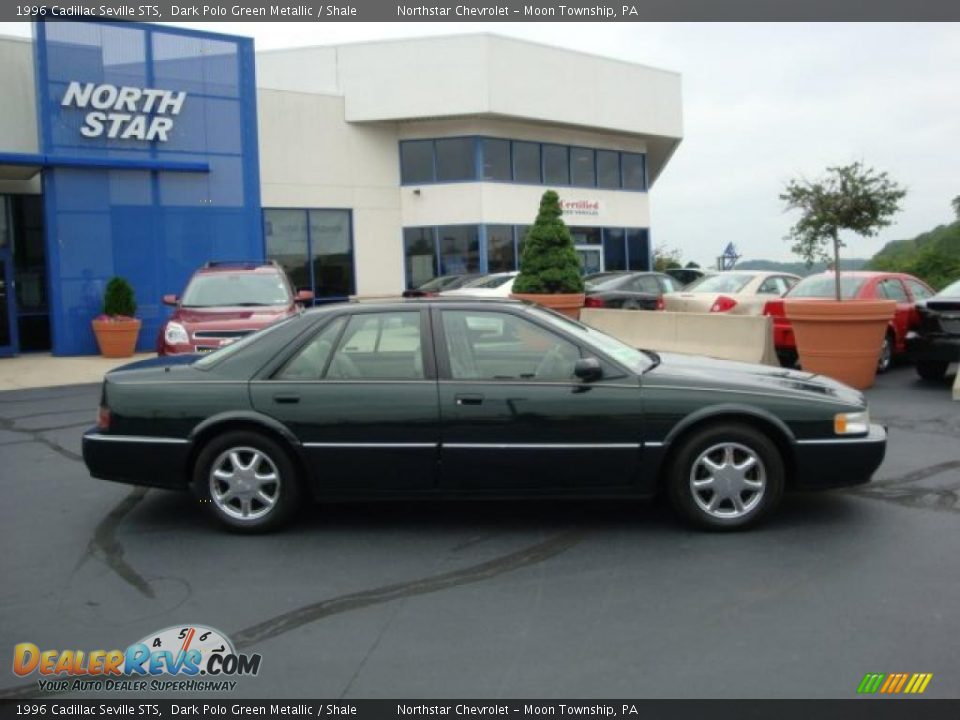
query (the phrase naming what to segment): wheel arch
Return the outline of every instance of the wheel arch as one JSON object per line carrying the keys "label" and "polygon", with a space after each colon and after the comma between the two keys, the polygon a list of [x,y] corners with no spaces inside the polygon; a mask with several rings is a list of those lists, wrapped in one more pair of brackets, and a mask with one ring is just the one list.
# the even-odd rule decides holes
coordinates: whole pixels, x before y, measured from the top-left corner
{"label": "wheel arch", "polygon": [[191,431],[189,438],[191,446],[187,458],[185,471],[186,477],[192,481],[194,466],[201,451],[212,438],[220,434],[233,431],[249,431],[264,434],[277,442],[286,449],[300,476],[300,481],[309,487],[310,479],[307,474],[307,465],[303,456],[301,444],[294,434],[284,425],[272,417],[251,411],[218,414],[204,420]]}
{"label": "wheel arch", "polygon": [[748,426],[762,433],[772,441],[779,451],[783,460],[785,472],[785,483],[787,488],[794,486],[794,450],[795,436],[786,423],[771,413],[752,407],[733,404],[726,404],[703,408],[690,414],[677,423],[664,440],[664,455],[659,468],[657,482],[658,489],[662,489],[667,475],[677,453],[690,436],[708,426],[724,423],[736,423]]}

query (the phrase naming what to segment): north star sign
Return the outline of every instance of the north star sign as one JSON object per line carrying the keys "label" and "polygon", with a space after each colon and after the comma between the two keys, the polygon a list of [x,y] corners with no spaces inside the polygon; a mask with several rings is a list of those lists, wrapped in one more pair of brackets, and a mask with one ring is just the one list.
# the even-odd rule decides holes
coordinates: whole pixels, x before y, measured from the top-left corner
{"label": "north star sign", "polygon": [[64,107],[93,108],[86,115],[79,132],[85,137],[94,138],[104,136],[113,139],[167,142],[174,123],[174,119],[181,111],[188,93],[167,90],[71,81],[60,104]]}

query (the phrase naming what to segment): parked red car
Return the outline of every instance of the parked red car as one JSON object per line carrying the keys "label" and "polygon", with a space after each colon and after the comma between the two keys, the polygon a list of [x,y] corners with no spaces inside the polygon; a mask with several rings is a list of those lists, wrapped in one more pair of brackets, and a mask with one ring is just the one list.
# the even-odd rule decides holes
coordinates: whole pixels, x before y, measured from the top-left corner
{"label": "parked red car", "polygon": [[[915,277],[901,273],[851,271],[841,273],[841,294],[844,299],[892,299],[897,301],[897,307],[885,337],[878,364],[878,372],[885,372],[889,367],[894,356],[907,352],[906,339],[907,333],[918,326],[920,319],[915,303],[930,297],[935,293],[930,287]],[[782,365],[792,368],[797,362],[796,342],[789,320],[785,317],[783,300],[796,298],[829,300],[835,298],[835,277],[833,273],[828,272],[809,276],[798,283],[783,298],[767,301],[763,314],[773,317],[773,329],[776,351]]]}
{"label": "parked red car", "polygon": [[207,352],[218,348],[297,312],[304,303],[314,299],[311,291],[294,292],[286,273],[274,262],[210,262],[195,272],[181,296],[165,295],[162,302],[176,308],[173,314],[160,328],[157,339],[157,351],[159,355]]}

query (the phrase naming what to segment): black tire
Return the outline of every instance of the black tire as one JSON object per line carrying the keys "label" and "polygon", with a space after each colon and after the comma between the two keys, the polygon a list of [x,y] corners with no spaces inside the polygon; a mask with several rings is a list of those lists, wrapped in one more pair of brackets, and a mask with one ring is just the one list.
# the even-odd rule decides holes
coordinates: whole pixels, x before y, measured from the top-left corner
{"label": "black tire", "polygon": [[[770,514],[778,504],[785,486],[785,471],[783,458],[775,443],[764,433],[748,425],[732,422],[723,422],[710,425],[696,431],[681,441],[667,471],[666,490],[674,509],[688,522],[700,528],[718,531],[728,531],[744,529],[755,525]],[[742,482],[762,485],[762,492],[748,488],[732,493],[740,498],[742,512],[738,511],[733,500],[725,497],[739,480],[730,480],[724,475],[713,480],[724,485],[719,491],[711,491],[709,484],[699,491],[693,489],[694,479],[704,484],[710,475],[701,475],[705,470],[703,458],[713,462],[719,457],[726,463],[726,446],[732,447],[733,464],[723,466],[734,469],[752,455],[757,463],[743,473]],[[705,506],[712,501],[714,492],[723,499],[711,513]]]}
{"label": "black tire", "polygon": [[943,379],[950,364],[944,361],[917,360],[916,364],[916,370],[918,374],[923,380],[930,381],[939,381]]}
{"label": "black tire", "polygon": [[[262,533],[277,529],[287,523],[299,506],[302,490],[300,478],[287,449],[270,437],[254,431],[237,430],[215,437],[202,448],[194,466],[193,483],[196,493],[209,508],[218,521],[235,531],[245,533]],[[216,484],[219,490],[215,497],[213,472],[218,469],[226,476],[233,474],[239,487],[238,496],[229,499],[229,480],[218,480]],[[273,498],[273,505],[268,505],[255,494],[259,488],[267,498]],[[276,483],[268,481],[272,474],[276,479]],[[231,455],[231,451],[236,452],[236,462]],[[245,517],[243,511],[245,504],[248,510]],[[256,461],[257,452],[261,459]]]}
{"label": "black tire", "polygon": [[895,338],[892,332],[888,331],[885,335],[878,360],[877,369],[877,374],[882,374],[887,372],[893,364],[893,357],[895,345]]}

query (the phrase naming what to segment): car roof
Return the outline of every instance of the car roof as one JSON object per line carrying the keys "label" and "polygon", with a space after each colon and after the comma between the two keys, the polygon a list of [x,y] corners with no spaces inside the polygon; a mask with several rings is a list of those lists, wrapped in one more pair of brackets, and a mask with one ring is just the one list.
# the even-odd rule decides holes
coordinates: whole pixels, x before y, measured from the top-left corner
{"label": "car roof", "polygon": [[527,301],[509,298],[499,298],[471,296],[457,296],[405,297],[398,296],[394,298],[373,297],[369,298],[358,297],[344,302],[332,303],[308,309],[303,312],[308,315],[320,314],[349,307],[361,307],[365,309],[395,309],[405,307],[418,307],[436,305],[476,306],[527,307],[536,305]]}
{"label": "car roof", "polygon": [[[848,276],[865,278],[884,277],[893,277],[915,279],[915,277],[906,273],[896,272],[859,270],[855,271],[846,271],[840,270],[841,277]],[[832,276],[836,273],[832,271],[824,271],[822,272],[813,274],[806,277]]]}
{"label": "car roof", "polygon": [[246,272],[261,273],[265,274],[276,273],[281,270],[280,266],[275,262],[271,261],[218,261],[216,262],[209,262],[196,270],[195,274],[205,274]]}

